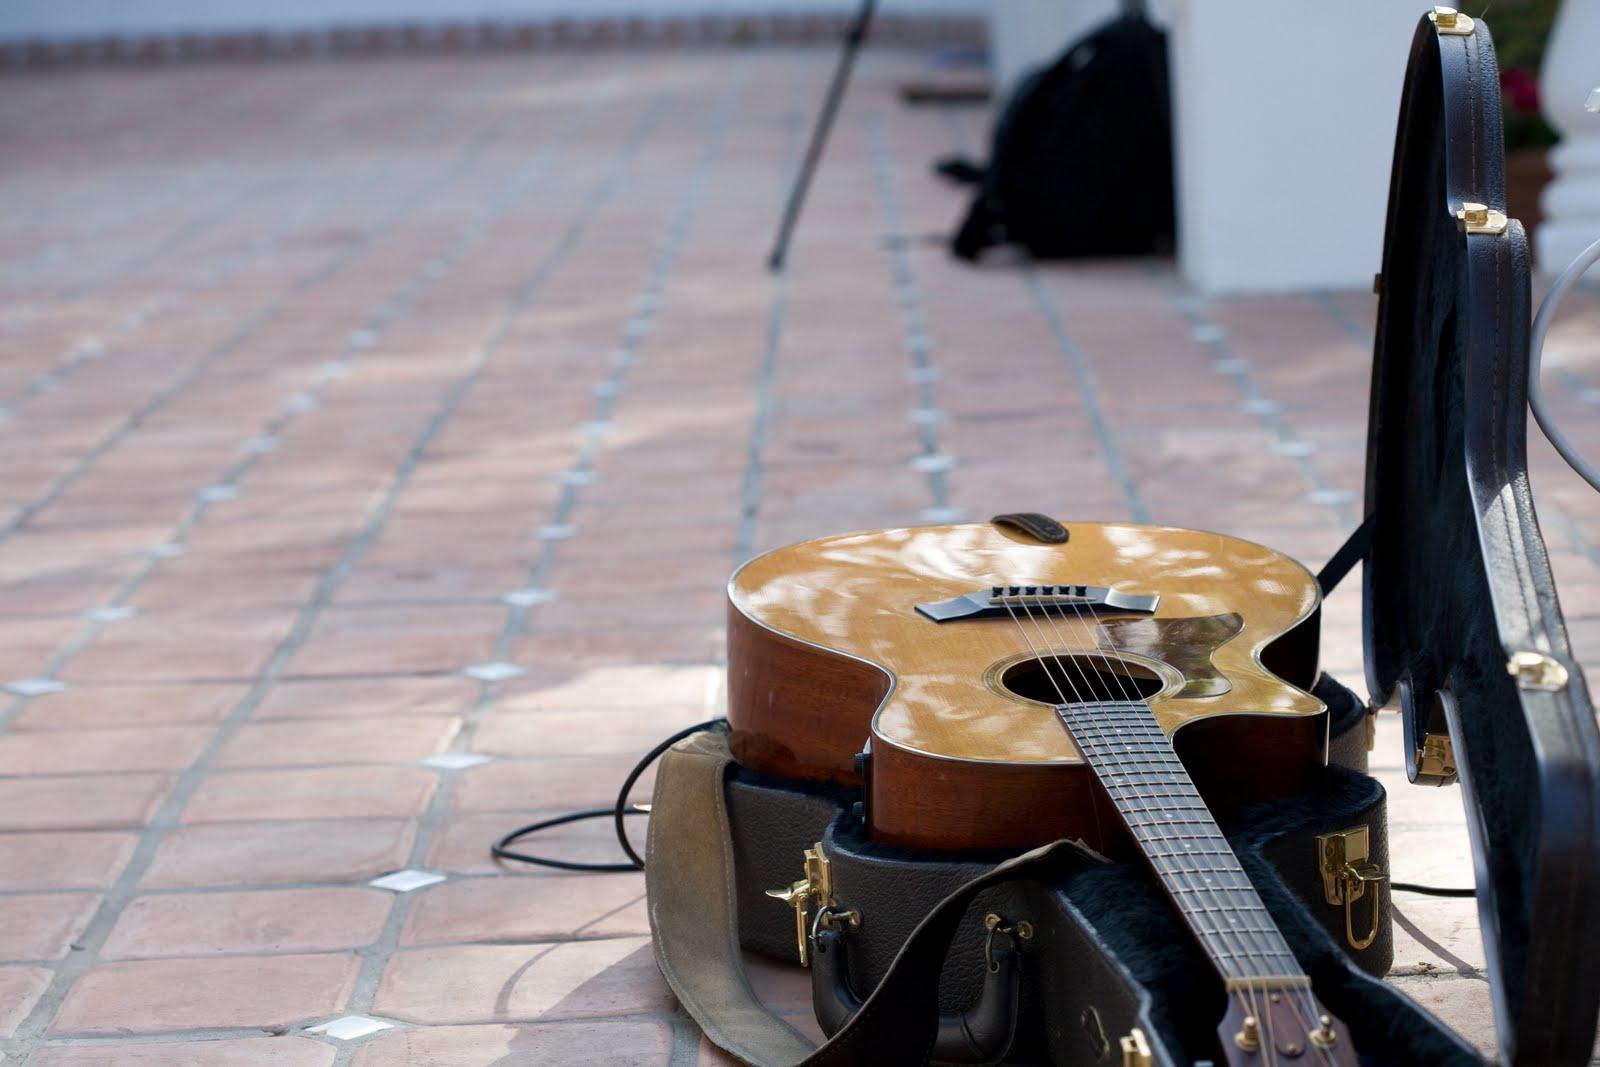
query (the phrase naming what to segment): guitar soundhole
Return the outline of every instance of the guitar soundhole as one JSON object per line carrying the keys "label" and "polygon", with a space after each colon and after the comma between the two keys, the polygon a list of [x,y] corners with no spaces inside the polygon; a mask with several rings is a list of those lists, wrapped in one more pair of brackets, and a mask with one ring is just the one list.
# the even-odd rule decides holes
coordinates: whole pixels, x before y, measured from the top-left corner
{"label": "guitar soundhole", "polygon": [[1001,686],[1017,696],[1051,705],[1066,703],[1129,700],[1146,700],[1161,691],[1164,682],[1153,671],[1140,664],[1099,655],[1064,654],[1041,659],[1025,659],[1010,666],[1000,676]]}

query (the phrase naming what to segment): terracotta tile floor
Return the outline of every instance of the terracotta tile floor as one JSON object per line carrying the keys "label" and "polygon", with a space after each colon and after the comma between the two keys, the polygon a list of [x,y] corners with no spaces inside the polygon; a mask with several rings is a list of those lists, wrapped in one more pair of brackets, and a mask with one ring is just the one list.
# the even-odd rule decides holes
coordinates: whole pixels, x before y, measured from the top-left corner
{"label": "terracotta tile floor", "polygon": [[[1193,298],[1162,262],[969,270],[931,242],[959,213],[961,195],[929,179],[929,159],[982,140],[980,115],[900,108],[893,91],[914,60],[873,53],[862,67],[784,278],[759,270],[783,189],[833,55],[812,50],[337,62],[4,76],[0,104],[0,408],[0,918],[0,1051],[29,1065],[715,1063],[666,994],[649,958],[638,875],[578,877],[496,869],[488,841],[528,817],[601,801],[648,743],[718,707],[722,580],[752,552],[822,532],[1039,508],[1070,517],[1143,519],[1230,530],[1321,563],[1358,514],[1372,297],[1348,293],[1211,301]],[[1471,902],[1404,898],[1395,982],[1485,1043],[1492,1039]],[[1591,666],[1600,652],[1600,502],[1538,447],[1536,483],[1576,642]],[[1397,729],[1384,723],[1376,760],[1393,793],[1396,877],[1452,883],[1469,878],[1458,798],[1404,785]],[[1551,355],[1555,402],[1599,452],[1600,301],[1563,321]],[[1328,604],[1326,666],[1360,679],[1359,596],[1348,586]],[[310,1029],[348,1015],[379,1019],[388,1029],[346,1040]],[[577,856],[608,857],[604,831],[582,829],[552,840]],[[408,892],[365,885],[407,868],[442,879]]]}

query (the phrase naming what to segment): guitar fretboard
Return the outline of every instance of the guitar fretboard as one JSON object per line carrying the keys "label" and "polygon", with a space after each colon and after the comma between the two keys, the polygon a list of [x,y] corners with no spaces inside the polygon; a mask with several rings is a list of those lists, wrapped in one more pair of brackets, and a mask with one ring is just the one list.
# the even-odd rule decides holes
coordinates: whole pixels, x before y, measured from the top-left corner
{"label": "guitar fretboard", "polygon": [[1224,979],[1241,983],[1276,985],[1304,981],[1301,969],[1148,705],[1137,702],[1061,704],[1055,709],[1192,931]]}

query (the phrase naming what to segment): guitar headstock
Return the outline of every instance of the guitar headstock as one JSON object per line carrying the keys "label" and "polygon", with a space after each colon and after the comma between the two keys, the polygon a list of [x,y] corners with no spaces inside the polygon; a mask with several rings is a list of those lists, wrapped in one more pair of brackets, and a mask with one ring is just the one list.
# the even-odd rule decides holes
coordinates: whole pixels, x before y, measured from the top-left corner
{"label": "guitar headstock", "polygon": [[1231,1067],[1263,1067],[1293,1063],[1329,1067],[1356,1067],[1359,1061],[1345,1025],[1325,1010],[1308,989],[1283,989],[1231,994],[1228,1012],[1218,1029],[1223,1061]]}

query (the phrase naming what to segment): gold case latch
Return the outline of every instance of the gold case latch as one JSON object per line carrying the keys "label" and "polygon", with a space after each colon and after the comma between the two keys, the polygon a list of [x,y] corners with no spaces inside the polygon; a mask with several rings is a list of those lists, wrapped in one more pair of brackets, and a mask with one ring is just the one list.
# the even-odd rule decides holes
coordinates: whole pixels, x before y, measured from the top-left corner
{"label": "gold case latch", "polygon": [[1129,1034],[1121,1038],[1119,1044],[1122,1057],[1122,1067],[1152,1067],[1153,1055],[1147,1037],[1140,1028],[1133,1028]]}
{"label": "gold case latch", "polygon": [[1565,666],[1552,657],[1536,650],[1517,650],[1508,659],[1507,670],[1516,680],[1520,689],[1550,692],[1562,691],[1566,686],[1570,675]]}
{"label": "gold case latch", "polygon": [[[1369,828],[1363,825],[1348,830],[1317,836],[1319,870],[1322,878],[1326,904],[1343,907],[1347,943],[1355,950],[1366,949],[1376,938],[1382,926],[1382,886],[1388,877],[1370,858]],[[1355,903],[1367,895],[1369,885],[1371,889],[1370,917],[1366,936],[1359,938],[1355,935],[1353,915]]]}
{"label": "gold case latch", "polygon": [[1473,34],[1475,27],[1474,19],[1452,8],[1444,6],[1436,6],[1428,13],[1428,17],[1433,23],[1438,34],[1448,36],[1469,36]]}
{"label": "gold case latch", "polygon": [[1453,743],[1448,733],[1427,732],[1416,753],[1416,774],[1413,780],[1418,784],[1451,785],[1457,781],[1457,767],[1453,752]]}
{"label": "gold case latch", "polygon": [[1487,235],[1496,236],[1504,234],[1508,226],[1508,216],[1503,212],[1475,202],[1464,202],[1456,213],[1456,217],[1467,235]]}
{"label": "gold case latch", "polygon": [[860,913],[855,909],[840,909],[834,899],[830,863],[818,842],[804,852],[804,877],[785,888],[765,891],[767,896],[787,903],[794,909],[799,960],[802,965],[809,965],[809,940],[815,924],[843,921],[852,926],[860,926]]}

